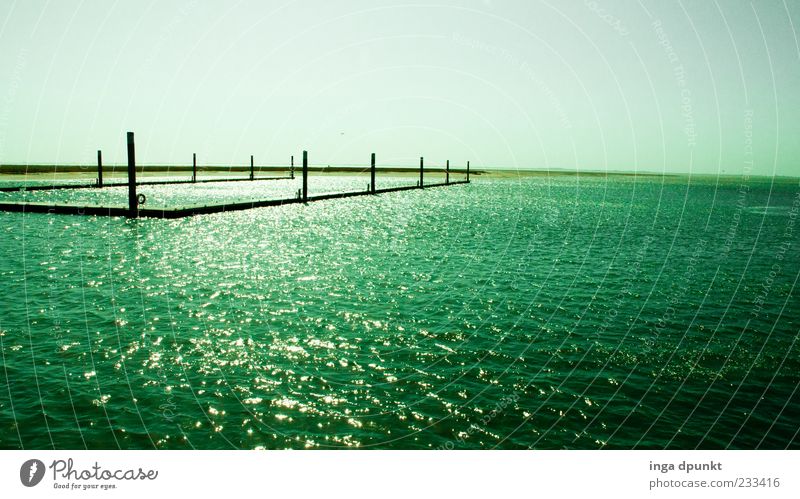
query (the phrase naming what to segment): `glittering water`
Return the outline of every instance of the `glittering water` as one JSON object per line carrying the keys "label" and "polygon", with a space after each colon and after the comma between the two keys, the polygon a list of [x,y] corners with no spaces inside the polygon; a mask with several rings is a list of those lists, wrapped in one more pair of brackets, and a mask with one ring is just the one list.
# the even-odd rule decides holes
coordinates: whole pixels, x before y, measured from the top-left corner
{"label": "glittering water", "polygon": [[[796,289],[800,266],[798,181],[715,179],[557,176],[473,181],[472,185],[193,217],[174,221],[0,213],[3,295],[0,304],[0,448],[527,448],[722,448],[798,448],[800,361],[798,339],[800,307]],[[298,188],[288,181],[148,187],[148,203],[168,205],[281,196]],[[124,190],[0,194],[6,199],[124,203]],[[363,187],[364,179],[314,178],[317,192]]]}

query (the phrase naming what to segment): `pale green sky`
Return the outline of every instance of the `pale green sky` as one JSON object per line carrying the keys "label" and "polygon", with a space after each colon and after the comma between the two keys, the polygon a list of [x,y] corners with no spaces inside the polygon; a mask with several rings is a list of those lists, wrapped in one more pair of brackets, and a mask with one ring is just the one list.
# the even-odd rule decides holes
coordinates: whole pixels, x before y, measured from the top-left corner
{"label": "pale green sky", "polygon": [[200,163],[247,164],[252,153],[261,164],[279,164],[306,148],[314,164],[366,164],[372,151],[380,164],[416,164],[421,154],[431,166],[449,159],[454,166],[470,160],[475,167],[592,169],[800,176],[800,50],[795,30],[800,28],[800,5],[786,1],[537,0],[433,1],[344,0],[316,1],[2,1],[0,11],[0,163],[92,163],[99,148],[108,162],[125,162],[124,132],[135,131],[140,163],[186,164],[197,151]]}

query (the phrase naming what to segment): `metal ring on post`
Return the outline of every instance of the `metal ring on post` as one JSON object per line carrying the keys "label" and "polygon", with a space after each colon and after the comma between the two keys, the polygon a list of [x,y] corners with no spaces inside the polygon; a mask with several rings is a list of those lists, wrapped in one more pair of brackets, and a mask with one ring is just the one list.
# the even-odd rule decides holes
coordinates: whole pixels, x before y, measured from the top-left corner
{"label": "metal ring on post", "polygon": [[146,201],[146,197],[145,194],[140,193],[139,195],[138,193],[137,200],[139,205],[144,205]]}

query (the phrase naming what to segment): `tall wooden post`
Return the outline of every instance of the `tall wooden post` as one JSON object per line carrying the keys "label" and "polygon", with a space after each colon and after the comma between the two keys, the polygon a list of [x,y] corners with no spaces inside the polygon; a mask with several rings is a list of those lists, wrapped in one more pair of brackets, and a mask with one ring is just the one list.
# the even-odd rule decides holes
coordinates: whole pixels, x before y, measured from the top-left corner
{"label": "tall wooden post", "polygon": [[423,170],[424,158],[420,156],[420,161],[419,180],[419,187],[423,187]]}
{"label": "tall wooden post", "polygon": [[193,163],[192,178],[192,182],[196,182],[197,180],[197,168],[196,157],[196,153],[193,153]]}
{"label": "tall wooden post", "polygon": [[293,179],[295,178],[294,171],[294,157],[292,154],[291,159],[291,165],[290,174],[290,178]]}
{"label": "tall wooden post", "polygon": [[128,216],[131,218],[138,218],[138,204],[136,180],[135,149],[134,142],[134,132],[127,132],[127,143],[128,165]]}
{"label": "tall wooden post", "polygon": [[303,151],[303,160],[302,183],[302,198],[303,202],[306,202],[308,198],[308,188],[307,186],[308,170],[307,151]]}
{"label": "tall wooden post", "polygon": [[371,156],[371,193],[375,195],[376,189],[376,166],[375,153],[372,153]]}
{"label": "tall wooden post", "polygon": [[100,188],[104,187],[103,186],[103,179],[102,158],[102,154],[101,150],[97,150],[97,175],[98,173],[97,186]]}
{"label": "tall wooden post", "polygon": [[251,155],[250,158],[250,180],[254,180],[254,162],[253,155]]}
{"label": "tall wooden post", "polygon": [[447,160],[446,165],[446,184],[449,184],[449,160]]}
{"label": "tall wooden post", "polygon": [[470,174],[470,163],[471,162],[467,161],[466,176],[466,181],[469,182]]}

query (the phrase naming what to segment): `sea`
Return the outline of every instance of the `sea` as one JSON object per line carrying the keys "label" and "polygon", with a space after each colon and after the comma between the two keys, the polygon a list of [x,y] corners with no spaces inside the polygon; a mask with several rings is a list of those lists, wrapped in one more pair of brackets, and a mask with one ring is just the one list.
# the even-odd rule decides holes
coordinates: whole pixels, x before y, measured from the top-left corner
{"label": "sea", "polygon": [[[474,175],[469,184],[197,216],[174,220],[41,214],[0,213],[0,449],[800,449],[800,221],[800,180],[793,178],[645,175]],[[296,196],[300,179],[139,187],[149,208]],[[0,200],[125,205],[125,187],[97,189],[0,193]],[[309,179],[310,194],[366,189],[365,177],[322,176]],[[379,187],[414,184],[415,177],[380,177]]]}

